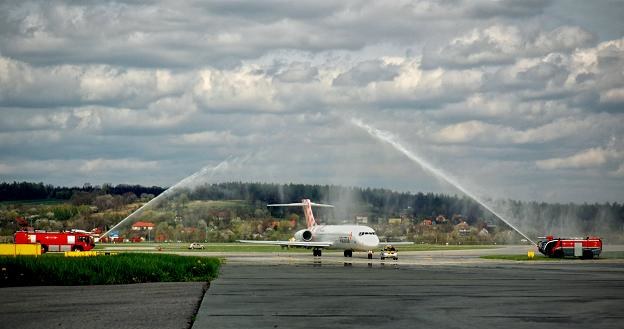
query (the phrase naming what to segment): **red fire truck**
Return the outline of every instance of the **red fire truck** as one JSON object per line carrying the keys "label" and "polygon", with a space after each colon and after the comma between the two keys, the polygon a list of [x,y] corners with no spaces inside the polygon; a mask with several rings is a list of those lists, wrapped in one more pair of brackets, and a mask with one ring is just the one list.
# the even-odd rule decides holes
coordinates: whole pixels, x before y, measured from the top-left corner
{"label": "red fire truck", "polygon": [[599,256],[602,250],[602,240],[598,237],[591,236],[584,238],[555,238],[552,236],[547,236],[544,241],[538,241],[538,250],[543,254],[549,257],[558,258],[562,258],[567,256],[574,257],[579,257],[585,259],[591,259]]}
{"label": "red fire truck", "polygon": [[15,233],[14,240],[16,244],[40,243],[42,248],[43,252],[54,251],[88,251],[94,248],[95,244],[93,238],[88,233],[72,231],[67,232],[50,232],[35,230],[37,231],[19,231]]}

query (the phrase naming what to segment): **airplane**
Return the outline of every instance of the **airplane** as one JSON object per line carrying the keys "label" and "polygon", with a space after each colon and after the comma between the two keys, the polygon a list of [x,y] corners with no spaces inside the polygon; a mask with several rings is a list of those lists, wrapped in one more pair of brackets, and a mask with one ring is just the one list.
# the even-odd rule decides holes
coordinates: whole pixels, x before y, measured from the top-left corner
{"label": "airplane", "polygon": [[295,233],[294,237],[286,241],[237,240],[239,242],[244,243],[312,248],[314,257],[322,255],[322,249],[338,249],[344,250],[344,257],[352,257],[353,251],[363,251],[368,252],[368,258],[372,259],[374,249],[384,245],[402,245],[413,244],[413,242],[380,242],[378,237],[373,229],[367,226],[355,225],[320,225],[316,223],[312,210],[312,206],[321,207],[333,207],[332,205],[322,204],[312,202],[308,199],[302,199],[300,203],[276,204],[269,204],[268,207],[282,207],[299,206],[303,207],[304,215],[306,220],[307,228],[300,230]]}

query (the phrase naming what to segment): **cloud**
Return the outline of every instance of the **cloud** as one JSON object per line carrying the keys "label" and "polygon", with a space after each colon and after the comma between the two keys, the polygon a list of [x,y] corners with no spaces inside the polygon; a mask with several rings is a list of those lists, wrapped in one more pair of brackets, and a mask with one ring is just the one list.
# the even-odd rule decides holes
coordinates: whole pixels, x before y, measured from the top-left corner
{"label": "cloud", "polygon": [[536,165],[541,169],[553,170],[556,169],[574,169],[597,168],[604,167],[613,168],[613,166],[620,166],[616,169],[606,173],[609,175],[618,177],[621,172],[622,166],[621,162],[624,158],[624,152],[620,144],[617,139],[613,138],[606,147],[595,147],[583,150],[567,157],[553,158],[536,161]]}
{"label": "cloud", "polygon": [[346,86],[350,85],[357,86],[366,86],[369,82],[390,81],[399,75],[399,68],[395,65],[383,63],[382,61],[376,60],[372,61],[368,61],[360,62],[355,66],[349,70],[340,74],[333,80],[333,84],[337,86]]}
{"label": "cloud", "polygon": [[495,1],[467,1],[472,4],[468,8],[468,14],[481,18],[487,18],[499,16],[514,17],[522,17],[533,16],[541,13],[552,1],[540,0],[519,1],[507,0],[499,0]]}
{"label": "cloud", "polygon": [[198,73],[199,78],[193,89],[194,99],[205,109],[211,111],[280,111],[283,109],[280,103],[274,102],[277,91],[270,78],[257,68],[246,66],[232,71],[228,71],[205,69]]}
{"label": "cloud", "polygon": [[9,106],[32,107],[51,106],[71,106],[95,104],[106,105],[124,105],[134,107],[140,107],[158,98],[179,94],[188,87],[189,77],[184,74],[174,74],[170,71],[164,70],[125,69],[116,67],[97,65],[63,65],[47,67],[36,67],[23,62],[0,56],[0,105]]}
{"label": "cloud", "polygon": [[555,158],[536,161],[537,168],[550,170],[557,169],[567,169],[571,168],[575,169],[582,168],[589,168],[598,167],[606,163],[608,157],[608,153],[605,149],[599,148],[591,148],[570,156],[562,158]]}
{"label": "cloud", "polygon": [[621,104],[624,103],[624,88],[615,88],[605,91],[601,92],[600,97],[600,102],[605,103]]}
{"label": "cloud", "polygon": [[[621,149],[604,141],[624,139],[624,119],[621,109],[624,98],[624,40],[614,15],[569,15],[572,7],[558,1],[422,0],[392,1],[302,1],[295,4],[281,0],[261,2],[235,1],[187,2],[173,6],[165,1],[139,2],[25,1],[0,3],[0,163],[1,179],[30,178],[64,184],[142,181],[151,184],[167,184],[207,163],[217,163],[227,157],[263,153],[244,176],[262,176],[269,167],[275,178],[288,171],[288,178],[327,183],[342,181],[395,188],[443,190],[433,181],[413,186],[427,179],[392,151],[372,143],[344,124],[344,118],[358,117],[395,133],[439,164],[460,163],[449,171],[463,171],[490,191],[501,182],[505,194],[534,199],[541,183],[556,191],[561,180],[583,187],[572,193],[546,194],[579,199],[583,194],[590,199],[610,200],[621,191]],[[614,11],[611,4],[597,3],[590,12]],[[578,170],[542,169],[562,167],[575,162]],[[392,174],[383,175],[383,168],[392,168]],[[494,171],[502,176],[486,178]]]}
{"label": "cloud", "polygon": [[608,115],[591,115],[584,118],[560,118],[554,121],[538,126],[525,129],[517,129],[511,126],[492,124],[476,120],[467,121],[445,126],[433,134],[433,140],[442,143],[474,143],[486,145],[505,145],[538,144],[575,138],[579,131],[583,131],[586,138],[594,138],[601,135],[608,128],[616,130],[619,125],[624,123],[620,117]]}
{"label": "cloud", "polygon": [[173,142],[177,144],[194,145],[200,145],[204,146],[211,145],[225,145],[223,144],[231,145],[234,143],[238,143],[241,139],[237,136],[233,135],[230,131],[206,131],[194,133],[183,134],[174,138]]}
{"label": "cloud", "polygon": [[619,165],[619,166],[616,170],[611,173],[612,176],[619,177],[624,177],[624,163],[623,163]]}
{"label": "cloud", "polygon": [[92,174],[103,171],[140,171],[157,169],[159,165],[157,161],[143,161],[135,159],[107,159],[97,158],[99,159],[85,160],[77,169],[84,174]]}
{"label": "cloud", "polygon": [[308,62],[304,63],[300,62],[294,62],[289,64],[287,68],[283,69],[280,73],[275,75],[277,79],[283,82],[291,83],[296,82],[301,82],[305,83],[307,82],[314,81],[318,76],[318,69],[314,67]]}
{"label": "cloud", "polygon": [[153,170],[159,168],[158,162],[154,161],[145,161],[137,159],[128,158],[114,159],[108,159],[98,158],[87,160],[69,160],[53,159],[42,161],[25,161],[18,166],[12,164],[0,163],[0,175],[10,175],[18,173],[32,173],[41,172],[49,174],[57,172],[61,172],[66,174],[78,172],[81,174],[92,175],[98,174],[103,172],[124,171],[136,171]]}
{"label": "cloud", "polygon": [[422,65],[426,68],[433,68],[438,66],[449,67],[472,67],[486,65],[498,65],[515,63],[519,57],[536,57],[558,52],[565,53],[589,46],[595,42],[595,37],[587,31],[575,26],[562,26],[549,31],[542,31],[534,32],[522,27],[514,25],[503,25],[499,24],[481,28],[476,28],[467,33],[453,39],[446,45],[436,50],[425,51]]}

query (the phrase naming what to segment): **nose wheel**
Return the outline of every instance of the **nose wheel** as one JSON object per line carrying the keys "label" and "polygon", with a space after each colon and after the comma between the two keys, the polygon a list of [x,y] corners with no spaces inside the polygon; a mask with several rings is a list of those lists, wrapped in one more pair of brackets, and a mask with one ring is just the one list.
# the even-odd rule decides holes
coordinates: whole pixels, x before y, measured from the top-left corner
{"label": "nose wheel", "polygon": [[373,257],[373,252],[374,251],[370,250],[368,252],[368,259],[372,259]]}
{"label": "nose wheel", "polygon": [[344,257],[352,257],[352,250],[345,250],[344,253]]}
{"label": "nose wheel", "polygon": [[322,249],[316,248],[314,248],[313,251],[313,256],[317,257],[321,257],[322,253]]}

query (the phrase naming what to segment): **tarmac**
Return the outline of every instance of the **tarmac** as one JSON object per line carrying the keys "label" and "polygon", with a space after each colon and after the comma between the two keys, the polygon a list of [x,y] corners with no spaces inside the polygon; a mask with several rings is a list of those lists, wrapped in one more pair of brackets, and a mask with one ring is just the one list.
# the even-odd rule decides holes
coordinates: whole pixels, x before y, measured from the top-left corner
{"label": "tarmac", "polygon": [[403,328],[426,327],[460,328],[503,327],[507,329],[554,325],[569,328],[621,328],[624,318],[624,261],[603,259],[530,262],[494,261],[478,258],[483,254],[521,253],[527,246],[488,250],[470,250],[427,252],[402,252],[398,261],[367,260],[365,255],[355,254],[353,258],[343,258],[342,253],[326,252],[320,259],[306,253],[236,253],[228,256],[219,276],[209,287],[207,283],[154,283],[110,286],[28,287],[0,288],[0,328],[218,328]]}
{"label": "tarmac", "polygon": [[84,286],[40,286],[0,288],[0,328],[13,329],[40,329],[44,328],[75,329],[146,328],[190,328],[198,307],[208,286],[205,282],[193,283],[153,283],[118,285]]}
{"label": "tarmac", "polygon": [[382,264],[377,260],[369,264],[312,262],[308,264],[280,265],[249,265],[233,264],[224,266],[220,277],[212,283],[201,304],[193,328],[435,328],[533,328],[541,326],[564,326],[568,328],[621,328],[624,321],[624,266],[620,263],[550,263],[487,263],[476,265],[408,266],[391,263]]}

